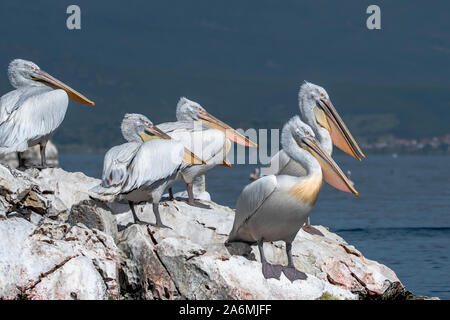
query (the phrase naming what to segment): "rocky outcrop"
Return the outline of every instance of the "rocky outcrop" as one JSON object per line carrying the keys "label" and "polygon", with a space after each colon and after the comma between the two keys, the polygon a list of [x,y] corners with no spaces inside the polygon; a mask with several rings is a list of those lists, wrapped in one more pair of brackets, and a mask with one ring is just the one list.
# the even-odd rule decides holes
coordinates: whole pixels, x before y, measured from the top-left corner
{"label": "rocky outcrop", "polygon": [[[13,299],[192,299],[384,299],[405,298],[406,291],[394,272],[385,266],[364,257],[358,250],[324,227],[317,226],[325,237],[313,235],[300,231],[293,245],[293,253],[296,267],[308,274],[307,280],[291,282],[283,275],[278,279],[263,279],[257,248],[243,243],[223,245],[233,224],[234,210],[208,201],[202,202],[210,208],[191,207],[182,201],[165,201],[160,204],[161,219],[172,229],[161,229],[151,226],[134,224],[128,203],[103,204],[89,197],[89,189],[100,181],[78,173],[68,173],[61,169],[29,170],[22,172],[0,165],[0,298]],[[265,252],[269,262],[287,264],[282,241],[265,245]],[[155,222],[151,204],[142,203],[136,206],[137,215],[144,221]]]}
{"label": "rocky outcrop", "polygon": [[55,222],[44,218],[36,225],[17,216],[0,221],[0,233],[1,237],[0,248],[0,298],[7,299],[106,299],[119,297],[119,288],[117,280],[117,271],[119,263],[116,246],[113,240],[97,229],[89,229],[82,225],[72,226],[68,224]]}

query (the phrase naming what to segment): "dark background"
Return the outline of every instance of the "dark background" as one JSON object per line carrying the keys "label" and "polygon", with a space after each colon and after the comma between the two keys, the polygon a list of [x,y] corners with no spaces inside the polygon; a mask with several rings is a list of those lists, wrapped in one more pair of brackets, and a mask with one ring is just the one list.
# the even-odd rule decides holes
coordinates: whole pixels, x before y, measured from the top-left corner
{"label": "dark background", "polygon": [[[9,61],[18,57],[34,61],[42,68],[96,102],[96,107],[91,107],[71,102],[65,121],[53,139],[64,150],[98,151],[123,141],[118,128],[124,112],[142,112],[156,123],[175,119],[175,108],[178,98],[183,95],[199,102],[213,114],[235,127],[278,128],[292,115],[298,112],[297,97],[299,85],[305,80],[324,86],[336,107],[356,137],[365,141],[387,134],[408,138],[433,136],[448,133],[450,82],[448,74],[450,63],[450,1],[392,1],[271,1],[267,0],[247,1],[33,1],[2,0],[0,4],[1,39],[0,44],[0,95],[12,90],[5,73]],[[366,25],[366,7],[374,3],[381,7],[381,30],[367,30]],[[77,3],[81,8],[81,30],[67,30],[66,25],[66,7]]]}

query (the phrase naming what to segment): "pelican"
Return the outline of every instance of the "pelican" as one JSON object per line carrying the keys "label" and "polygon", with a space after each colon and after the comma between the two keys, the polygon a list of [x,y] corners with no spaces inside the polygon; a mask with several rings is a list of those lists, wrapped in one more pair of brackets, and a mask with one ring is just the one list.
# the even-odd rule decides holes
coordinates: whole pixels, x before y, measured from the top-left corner
{"label": "pelican", "polygon": [[19,59],[15,59],[9,64],[8,75],[11,85],[16,89],[7,93],[0,98],[0,154],[18,152],[19,166],[24,163],[19,154],[32,146],[40,144],[41,166],[46,167],[45,151],[47,143],[64,119],[68,104],[68,97],[80,103],[94,105],[96,104],[76,91],[39,68],[34,62]]}
{"label": "pelican", "polygon": [[123,136],[128,142],[112,148],[105,154],[102,177],[102,182],[97,186],[91,189],[91,197],[104,201],[127,200],[136,223],[144,223],[137,217],[134,206],[134,202],[151,201],[157,224],[151,224],[160,227],[167,227],[162,221],[159,212],[159,202],[163,193],[175,180],[178,173],[185,164],[195,163],[200,164],[204,162],[184,147],[182,143],[172,139],[159,129],[146,117],[140,114],[126,114],[121,125],[121,129]]}
{"label": "pelican", "polygon": [[[294,267],[291,249],[293,240],[301,227],[306,221],[316,201],[322,185],[323,180],[341,191],[352,193],[358,197],[358,193],[349,182],[339,167],[321,147],[311,128],[300,120],[299,116],[293,116],[282,129],[282,145],[287,155],[294,161],[300,163],[307,173],[302,176],[278,175],[269,175],[261,178],[246,186],[241,193],[237,201],[234,223],[227,242],[239,241],[258,244],[262,266],[262,271],[265,278],[279,278],[282,271],[289,280],[306,279],[306,275]],[[285,241],[288,260],[288,266],[272,265],[267,262],[264,255],[263,241]]]}
{"label": "pelican", "polygon": [[[317,140],[322,149],[330,156],[332,156],[333,144],[349,155],[361,161],[365,156],[331,102],[328,94],[324,88],[314,84],[305,81],[300,88],[299,93],[299,107],[302,117],[306,124],[310,126],[314,132]],[[281,150],[271,159],[267,174],[301,176],[306,173],[301,164],[293,160],[288,156],[284,150]],[[304,231],[314,234],[323,235],[320,231],[311,226],[309,217],[304,227]]]}
{"label": "pelican", "polygon": [[[253,142],[229,126],[210,114],[199,104],[184,97],[181,97],[177,105],[176,114],[177,121],[159,124],[156,126],[160,129],[176,140],[182,141],[185,146],[196,154],[206,162],[206,164],[200,165],[195,164],[187,166],[181,170],[179,178],[185,180],[188,197],[188,204],[194,205],[193,183],[194,179],[204,175],[218,165],[232,166],[225,158],[233,142],[246,146],[257,147],[257,144]],[[171,190],[168,191],[172,194]]]}

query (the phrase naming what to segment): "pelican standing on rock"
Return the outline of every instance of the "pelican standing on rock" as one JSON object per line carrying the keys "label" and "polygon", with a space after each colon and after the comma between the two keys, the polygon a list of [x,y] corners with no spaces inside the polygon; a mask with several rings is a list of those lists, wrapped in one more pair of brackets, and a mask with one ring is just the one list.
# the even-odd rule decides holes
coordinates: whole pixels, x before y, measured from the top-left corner
{"label": "pelican standing on rock", "polygon": [[[281,140],[284,151],[292,160],[299,163],[306,170],[306,174],[302,176],[278,175],[271,175],[263,177],[246,186],[241,193],[237,201],[234,224],[227,242],[233,242],[238,241],[258,244],[262,266],[262,271],[265,278],[279,278],[282,271],[289,280],[306,279],[306,275],[295,268],[292,256],[292,243],[296,235],[307,219],[317,199],[323,180],[339,190],[357,195],[358,193],[348,181],[342,171],[331,158],[328,153],[323,150],[310,127],[301,121],[299,117],[295,116],[283,127]],[[272,265],[267,262],[264,255],[263,241],[285,241],[288,260],[288,266]]]}
{"label": "pelican standing on rock", "polygon": [[[331,102],[328,94],[324,88],[306,81],[299,89],[299,108],[304,122],[311,127],[321,148],[330,156],[332,156],[333,144],[349,155],[361,161],[365,156]],[[281,150],[272,157],[269,168],[265,169],[267,174],[301,176],[305,174],[305,168],[299,163],[293,160],[287,154],[285,150]],[[303,228],[308,233],[322,235],[320,231],[310,225],[309,218]]]}
{"label": "pelican standing on rock", "polygon": [[[9,82],[16,90],[11,91],[0,98],[0,154],[15,152],[24,152],[27,148],[40,144],[41,166],[46,167],[45,151],[47,143],[64,119],[68,105],[68,97],[80,103],[94,105],[95,103],[39,68],[34,62],[19,59],[15,59],[9,64],[8,71]],[[24,164],[19,154],[19,167]]]}
{"label": "pelican standing on rock", "polygon": [[231,142],[235,142],[242,145],[247,146],[257,147],[257,144],[253,142],[226,124],[210,114],[199,104],[184,97],[181,97],[177,105],[176,116],[178,121],[159,124],[156,126],[174,139],[183,142],[183,144],[206,162],[206,164],[199,165],[197,164],[189,165],[182,169],[179,176],[185,181],[188,195],[188,203],[194,206],[193,181],[198,177],[204,175],[218,165],[232,166],[226,159],[226,155],[231,147]]}
{"label": "pelican standing on rock", "polygon": [[165,190],[174,182],[177,175],[184,165],[194,163],[200,164],[204,162],[184,147],[182,143],[173,139],[157,128],[146,116],[139,114],[126,114],[122,122],[121,129],[123,136],[128,142],[112,148],[105,154],[101,184],[91,189],[91,197],[104,201],[127,200],[136,223],[144,223],[137,217],[134,206],[134,202],[151,201],[156,220],[155,226],[166,227],[162,222],[159,212],[159,202]]}

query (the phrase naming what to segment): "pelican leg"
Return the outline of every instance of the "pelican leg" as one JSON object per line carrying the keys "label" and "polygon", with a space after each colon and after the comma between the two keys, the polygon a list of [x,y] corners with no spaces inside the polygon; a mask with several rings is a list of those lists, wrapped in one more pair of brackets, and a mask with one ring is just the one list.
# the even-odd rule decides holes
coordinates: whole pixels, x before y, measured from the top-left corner
{"label": "pelican leg", "polygon": [[188,204],[193,206],[194,204],[194,199],[193,188],[193,184],[191,183],[187,183],[186,186],[187,186],[188,200]]}
{"label": "pelican leg", "polygon": [[143,225],[150,225],[163,228],[170,228],[162,223],[159,213],[158,206],[158,204],[153,204],[153,210],[156,218],[156,222],[155,224],[146,222],[139,219],[135,211],[134,204],[134,202],[132,201],[128,201],[130,207],[132,212],[135,223]]}
{"label": "pelican leg", "polygon": [[313,235],[324,236],[324,234],[316,228],[310,225],[310,217],[308,217],[307,220],[303,226],[302,229],[306,232]]}
{"label": "pelican leg", "polygon": [[258,243],[258,249],[259,249],[262,266],[262,270],[263,276],[267,279],[272,278],[279,279],[281,275],[282,269],[283,267],[280,265],[275,265],[268,263],[265,257],[264,253],[263,244],[263,240],[259,240]]}
{"label": "pelican leg", "polygon": [[210,209],[211,207],[207,205],[200,203],[199,202],[195,203],[194,198],[193,187],[193,183],[186,183],[188,196],[188,200],[187,203],[192,206],[205,209]]}
{"label": "pelican leg", "polygon": [[284,267],[283,268],[283,272],[288,279],[292,282],[296,280],[306,280],[308,276],[304,273],[296,269],[294,265],[292,254],[292,243],[288,242],[286,242],[286,249],[288,260],[288,265]]}
{"label": "pelican leg", "polygon": [[155,216],[156,220],[156,224],[151,224],[151,225],[162,228],[166,228],[173,229],[163,224],[161,218],[160,219],[159,209],[159,205],[158,203],[154,203],[153,205],[153,209]]}
{"label": "pelican leg", "polygon": [[146,225],[150,223],[145,222],[140,220],[136,214],[134,206],[134,202],[132,201],[128,201],[128,203],[132,212],[135,223],[140,224],[146,224]]}
{"label": "pelican leg", "polygon": [[169,189],[168,187],[169,199],[169,200],[173,201],[174,199],[172,187],[170,187]]}
{"label": "pelican leg", "polygon": [[21,152],[17,152],[18,162],[18,168],[25,168],[25,159],[22,157],[22,153]]}
{"label": "pelican leg", "polygon": [[41,163],[42,168],[45,168],[46,166],[46,141],[45,143],[41,143],[40,146]]}
{"label": "pelican leg", "polygon": [[41,164],[36,166],[36,168],[41,169],[49,168],[53,166],[51,166],[47,165],[46,156],[46,147],[47,141],[46,141],[39,144],[40,148]]}

